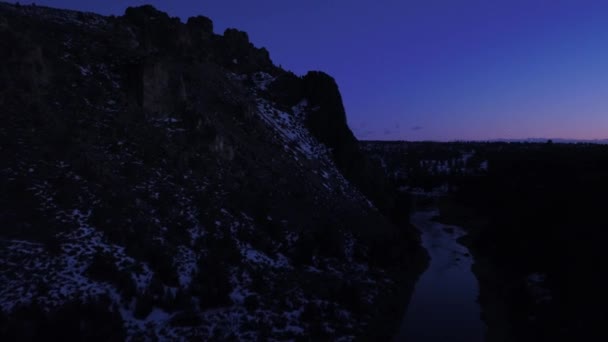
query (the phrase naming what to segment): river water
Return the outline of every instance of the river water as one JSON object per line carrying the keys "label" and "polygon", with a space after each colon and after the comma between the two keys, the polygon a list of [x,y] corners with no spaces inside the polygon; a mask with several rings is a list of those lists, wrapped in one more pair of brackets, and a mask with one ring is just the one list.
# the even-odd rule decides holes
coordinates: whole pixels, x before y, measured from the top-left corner
{"label": "river water", "polygon": [[457,242],[458,237],[464,235],[464,231],[459,227],[445,225],[431,220],[439,213],[435,210],[414,212],[410,222],[420,230],[423,245],[427,250],[431,258],[429,267],[421,277],[417,283],[398,335],[394,341],[429,342],[443,341],[450,342],[474,342],[483,341],[485,326],[480,317],[480,308],[477,302],[478,290],[478,283],[471,270],[472,260],[468,253],[467,248]]}

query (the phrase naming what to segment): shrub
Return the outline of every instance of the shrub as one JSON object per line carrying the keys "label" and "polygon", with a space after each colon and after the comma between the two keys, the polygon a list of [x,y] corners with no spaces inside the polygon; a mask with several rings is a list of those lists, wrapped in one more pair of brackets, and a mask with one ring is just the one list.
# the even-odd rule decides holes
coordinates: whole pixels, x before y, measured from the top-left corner
{"label": "shrub", "polygon": [[141,319],[145,319],[151,312],[154,306],[154,298],[149,294],[145,293],[138,296],[136,300],[136,304],[134,312],[134,317]]}
{"label": "shrub", "polygon": [[86,272],[91,279],[98,281],[107,282],[115,286],[124,296],[127,301],[134,296],[136,292],[136,286],[131,276],[130,272],[119,270],[116,264],[116,261],[113,255],[107,252],[99,252],[94,255],[93,259]]}
{"label": "shrub", "polygon": [[245,298],[244,303],[245,308],[249,311],[255,311],[259,306],[259,301],[256,295],[250,295]]}
{"label": "shrub", "polygon": [[194,296],[199,297],[201,308],[212,308],[230,305],[231,301],[229,295],[232,289],[228,267],[224,264],[217,261],[201,259],[199,263],[199,269],[191,284],[190,290]]}
{"label": "shrub", "polygon": [[179,327],[191,327],[200,325],[203,322],[199,314],[192,310],[187,310],[176,314],[171,318],[170,323],[172,326]]}

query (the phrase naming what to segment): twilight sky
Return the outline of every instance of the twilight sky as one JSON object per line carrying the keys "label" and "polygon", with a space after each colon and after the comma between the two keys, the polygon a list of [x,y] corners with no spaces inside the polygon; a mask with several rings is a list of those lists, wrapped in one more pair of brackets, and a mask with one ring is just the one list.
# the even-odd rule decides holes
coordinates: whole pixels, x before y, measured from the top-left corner
{"label": "twilight sky", "polygon": [[228,26],[247,31],[254,45],[268,49],[274,62],[300,75],[310,70],[322,70],[333,76],[339,84],[351,129],[359,139],[447,140],[464,139],[527,138],[531,137],[593,139],[608,138],[608,5],[608,1],[596,0],[318,0],[299,1],[279,0],[152,0],[144,1],[86,0],[36,0],[39,5],[121,15],[126,7],[148,3],[181,19],[200,14],[213,19],[216,33],[222,33]]}

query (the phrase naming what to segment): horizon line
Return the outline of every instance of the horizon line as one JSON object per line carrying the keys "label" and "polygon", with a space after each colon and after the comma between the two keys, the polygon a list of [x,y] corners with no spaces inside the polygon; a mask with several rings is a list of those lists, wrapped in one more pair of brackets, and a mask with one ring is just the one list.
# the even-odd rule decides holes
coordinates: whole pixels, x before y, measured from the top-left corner
{"label": "horizon line", "polygon": [[495,138],[491,139],[452,139],[448,140],[432,139],[410,139],[412,140],[404,139],[357,139],[361,141],[396,142],[427,142],[450,143],[466,142],[477,143],[508,142],[517,142],[540,143],[546,143],[550,141],[554,143],[585,143],[608,144],[608,138],[592,139],[580,139],[558,138]]}

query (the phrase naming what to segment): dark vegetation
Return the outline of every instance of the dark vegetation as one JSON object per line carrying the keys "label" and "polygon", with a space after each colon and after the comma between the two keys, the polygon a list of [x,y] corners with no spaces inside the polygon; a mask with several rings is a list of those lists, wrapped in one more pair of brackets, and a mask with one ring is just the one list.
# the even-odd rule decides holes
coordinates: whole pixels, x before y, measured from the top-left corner
{"label": "dark vegetation", "polygon": [[75,302],[66,303],[62,308],[48,313],[37,303],[16,308],[10,316],[0,315],[0,336],[6,341],[29,340],[41,341],[46,340],[81,341],[97,341],[124,340],[126,336],[121,317],[117,307],[111,307],[111,301],[107,298],[90,299],[87,303]]}
{"label": "dark vegetation", "polygon": [[[608,295],[607,268],[603,266],[608,260],[605,244],[608,239],[608,220],[605,214],[606,196],[608,192],[608,146],[592,144],[558,144],[548,143],[385,143],[370,144],[367,148],[379,156],[379,150],[390,151],[383,155],[388,165],[404,165],[407,174],[397,180],[408,185],[430,189],[445,184],[448,191],[441,208],[442,220],[463,226],[471,232],[464,241],[473,252],[476,262],[474,269],[481,286],[480,300],[489,329],[488,340],[493,341],[553,341],[598,340],[606,337]],[[531,285],[529,277],[533,274],[542,275],[535,285]],[[449,170],[442,173],[440,164],[450,166]],[[471,155],[465,162],[462,155]]]}
{"label": "dark vegetation", "polygon": [[[605,199],[608,192],[608,147],[601,145],[571,145],[565,144],[515,145],[510,144],[497,151],[487,151],[489,167],[487,176],[467,181],[454,196],[456,201],[469,204],[488,217],[488,225],[479,231],[472,241],[473,247],[480,254],[488,257],[500,272],[513,282],[508,282],[505,301],[508,305],[509,317],[514,337],[523,340],[591,339],[606,335],[605,328],[608,318],[605,308],[608,304],[606,268],[601,266],[608,258],[605,251],[605,243],[608,238],[608,221],[605,215]],[[540,273],[546,275],[543,284],[551,293],[551,301],[537,303],[522,281],[529,273]]]}

